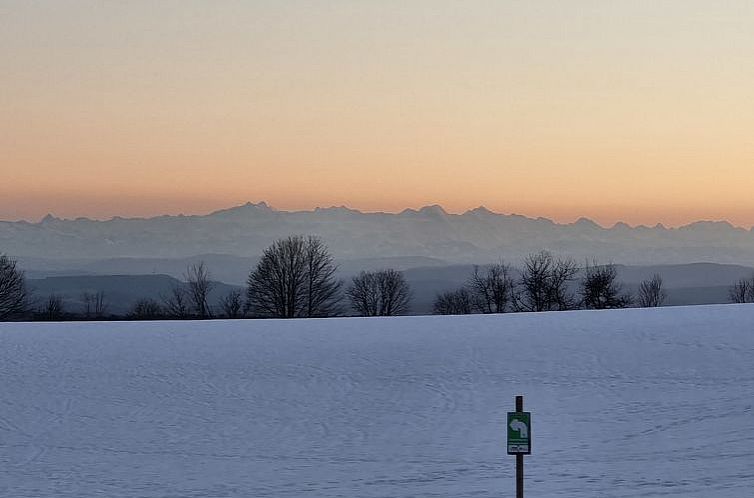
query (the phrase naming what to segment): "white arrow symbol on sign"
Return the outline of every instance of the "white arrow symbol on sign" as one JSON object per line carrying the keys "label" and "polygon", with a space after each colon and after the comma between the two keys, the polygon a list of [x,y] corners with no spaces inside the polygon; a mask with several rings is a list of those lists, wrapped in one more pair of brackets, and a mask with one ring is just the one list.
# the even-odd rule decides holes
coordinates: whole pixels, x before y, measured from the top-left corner
{"label": "white arrow symbol on sign", "polygon": [[510,427],[513,431],[517,431],[519,433],[519,437],[524,439],[528,438],[528,428],[526,424],[520,420],[515,419],[510,423]]}

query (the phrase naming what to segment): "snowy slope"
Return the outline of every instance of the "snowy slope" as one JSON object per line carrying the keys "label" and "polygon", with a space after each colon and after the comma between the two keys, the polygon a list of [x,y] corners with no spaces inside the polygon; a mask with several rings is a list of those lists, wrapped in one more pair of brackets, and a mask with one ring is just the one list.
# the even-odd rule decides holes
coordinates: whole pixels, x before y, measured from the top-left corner
{"label": "snowy slope", "polygon": [[533,412],[533,455],[527,458],[527,497],[748,497],[754,488],[754,306],[730,306],[493,316],[277,321],[31,324],[0,324],[0,497],[53,497],[497,497],[513,495],[513,458],[505,455],[505,416],[518,392],[526,394],[526,408]]}

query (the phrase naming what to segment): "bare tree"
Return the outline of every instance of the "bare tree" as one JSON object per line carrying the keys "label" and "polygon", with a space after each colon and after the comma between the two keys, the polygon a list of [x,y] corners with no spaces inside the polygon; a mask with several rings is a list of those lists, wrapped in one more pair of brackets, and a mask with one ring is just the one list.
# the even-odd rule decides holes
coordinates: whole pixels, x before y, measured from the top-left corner
{"label": "bare tree", "polygon": [[265,250],[260,261],[247,279],[247,305],[252,315],[263,317],[277,317],[281,318],[337,316],[340,312],[339,302],[342,282],[335,278],[336,266],[325,244],[318,237],[294,235],[287,238],[278,240]]}
{"label": "bare tree", "polygon": [[445,292],[437,295],[433,307],[433,313],[439,315],[452,315],[471,314],[473,310],[472,297],[468,290],[463,287],[454,291]]}
{"label": "bare tree", "polygon": [[305,241],[305,277],[304,298],[305,308],[302,316],[311,317],[323,317],[336,316],[341,313],[340,303],[340,294],[343,283],[335,277],[337,267],[327,247],[321,239],[310,235]]}
{"label": "bare tree", "polygon": [[550,276],[551,268],[553,263],[551,254],[546,252],[530,255],[524,260],[520,283],[521,290],[516,296],[516,308],[522,311],[533,311],[537,312],[549,310],[550,304]]}
{"label": "bare tree", "polygon": [[354,311],[361,316],[378,316],[380,312],[380,297],[378,277],[376,272],[366,272],[362,271],[359,275],[352,278],[352,282],[346,291],[346,295]]}
{"label": "bare tree", "polygon": [[223,297],[220,304],[225,316],[230,319],[241,318],[243,306],[242,295],[242,291],[235,289],[230,291],[227,295]]}
{"label": "bare tree", "polygon": [[631,303],[631,297],[623,292],[623,285],[617,282],[617,269],[614,264],[600,265],[587,263],[584,270],[584,277],[581,282],[581,294],[583,306],[588,309],[602,309],[623,308],[628,307]]}
{"label": "bare tree", "polygon": [[247,304],[252,315],[266,317],[293,318],[301,313],[306,274],[306,264],[304,260],[305,246],[305,239],[301,236],[291,236],[286,239],[278,240],[265,250],[262,257],[256,267],[250,274],[247,281]]}
{"label": "bare tree", "polygon": [[545,311],[574,309],[576,305],[576,299],[570,289],[570,285],[578,271],[575,263],[569,259],[556,259],[549,251],[544,251],[530,255],[525,258],[519,284],[520,290],[515,296],[515,306],[518,311],[540,312]]}
{"label": "bare tree", "polygon": [[350,287],[345,291],[352,308],[361,316],[394,316],[404,314],[409,310],[411,295],[410,288],[402,273],[393,269],[388,269],[372,272],[362,272],[353,278]]}
{"label": "bare tree", "polygon": [[754,276],[747,279],[743,278],[730,287],[729,292],[729,296],[732,302],[737,303],[750,303],[754,302]]}
{"label": "bare tree", "polygon": [[60,295],[51,294],[40,310],[40,313],[45,320],[54,321],[58,321],[62,319],[65,313],[62,298]]}
{"label": "bare tree", "polygon": [[167,316],[177,319],[185,319],[189,317],[188,299],[183,288],[176,286],[171,289],[170,295],[162,297],[164,312]]}
{"label": "bare tree", "polygon": [[127,316],[131,319],[136,320],[151,320],[158,319],[164,316],[163,309],[159,302],[158,302],[153,299],[145,298],[143,299],[139,299],[133,306]]}
{"label": "bare tree", "polygon": [[510,302],[515,285],[515,283],[511,275],[511,268],[503,262],[489,266],[483,273],[478,266],[474,266],[474,271],[468,282],[468,287],[472,297],[472,302],[475,309],[481,313],[505,313]]}
{"label": "bare tree", "polygon": [[12,318],[21,314],[26,310],[28,302],[28,295],[24,273],[18,268],[16,260],[10,258],[6,255],[0,253],[0,321]]}
{"label": "bare tree", "polygon": [[555,259],[552,269],[549,289],[550,295],[551,309],[562,311],[576,308],[577,304],[576,298],[570,289],[570,285],[579,271],[574,261],[570,259]]}
{"label": "bare tree", "polygon": [[667,294],[663,286],[663,280],[659,274],[654,274],[651,279],[647,280],[641,282],[638,293],[638,303],[640,307],[661,307],[667,298]]}
{"label": "bare tree", "polygon": [[187,296],[195,315],[200,319],[212,318],[211,308],[208,304],[208,296],[210,291],[214,288],[214,284],[210,279],[210,275],[203,261],[188,266],[184,278],[188,285],[187,292]]}
{"label": "bare tree", "polygon": [[380,316],[394,316],[404,314],[408,312],[410,306],[411,292],[410,288],[404,277],[403,273],[393,269],[378,271],[378,279],[380,291]]}
{"label": "bare tree", "polygon": [[81,297],[84,309],[84,314],[86,318],[100,318],[104,315],[107,308],[107,304],[105,299],[105,295],[103,291],[94,292],[87,292],[89,291],[83,293]]}

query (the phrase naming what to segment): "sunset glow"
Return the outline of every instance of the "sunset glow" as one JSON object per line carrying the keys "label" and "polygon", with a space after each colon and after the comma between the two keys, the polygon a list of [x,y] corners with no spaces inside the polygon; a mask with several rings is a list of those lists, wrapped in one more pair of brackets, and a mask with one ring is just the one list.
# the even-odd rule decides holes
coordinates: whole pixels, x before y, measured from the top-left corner
{"label": "sunset glow", "polygon": [[457,213],[483,204],[491,210],[572,221],[583,215],[607,226],[615,222],[678,225],[700,219],[725,219],[747,228],[754,223],[754,4],[750,2],[667,1],[663,2],[459,2],[438,0],[410,2],[83,2],[5,2],[0,8],[0,65],[3,69],[0,98],[0,169],[0,219],[37,219],[49,212],[66,217],[148,216],[169,213],[201,213],[250,201],[265,201],[281,210],[340,205],[371,211],[394,211],[435,203]]}

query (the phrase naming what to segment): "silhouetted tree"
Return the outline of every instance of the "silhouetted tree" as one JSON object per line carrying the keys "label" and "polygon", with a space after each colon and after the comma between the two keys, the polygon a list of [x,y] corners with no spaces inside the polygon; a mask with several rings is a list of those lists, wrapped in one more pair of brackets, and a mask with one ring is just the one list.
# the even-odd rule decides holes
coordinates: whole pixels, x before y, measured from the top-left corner
{"label": "silhouetted tree", "polygon": [[472,296],[466,288],[463,287],[454,291],[445,292],[437,295],[433,307],[433,313],[439,315],[452,315],[471,314],[473,309]]}
{"label": "silhouetted tree", "polygon": [[411,295],[410,287],[404,277],[403,273],[393,269],[378,271],[378,279],[380,290],[380,316],[394,316],[404,314],[408,312],[410,307]]}
{"label": "silhouetted tree", "polygon": [[59,321],[63,319],[65,313],[62,298],[60,295],[51,294],[40,310],[40,313],[43,319],[51,321]]}
{"label": "silhouetted tree", "polygon": [[523,311],[547,311],[550,307],[550,274],[552,263],[552,256],[548,253],[542,252],[535,255],[529,255],[524,261],[520,284],[521,288],[520,292],[516,295],[516,304],[517,308]]}
{"label": "silhouetted tree", "polygon": [[107,308],[107,304],[105,299],[105,295],[103,291],[99,291],[95,293],[86,291],[82,295],[81,297],[83,304],[85,318],[101,318],[104,314]]}
{"label": "silhouetted tree", "polygon": [[253,316],[286,318],[303,317],[320,317],[337,316],[340,312],[340,290],[343,283],[335,278],[337,268],[325,244],[317,237],[295,235],[275,242],[265,250],[260,261],[247,279],[247,306]]}
{"label": "silhouetted tree", "polygon": [[570,285],[578,271],[575,262],[569,259],[555,259],[551,274],[550,292],[551,308],[557,310],[569,310],[576,308],[576,298],[569,289]]}
{"label": "silhouetted tree", "polygon": [[515,306],[518,311],[540,312],[545,311],[574,309],[577,301],[570,289],[570,284],[579,270],[571,259],[556,259],[547,250],[538,253],[527,256],[524,261],[519,284],[519,291],[515,295]]}
{"label": "silhouetted tree", "polygon": [[189,312],[188,301],[185,290],[178,286],[175,286],[167,296],[162,296],[164,314],[171,318],[180,319],[184,319],[189,317]]}
{"label": "silhouetted tree", "polygon": [[6,255],[0,253],[0,321],[9,319],[22,314],[26,310],[28,295],[24,273],[18,268],[16,260],[10,258]]}
{"label": "silhouetted tree", "polygon": [[351,284],[345,292],[352,307],[359,316],[392,316],[404,314],[409,310],[411,295],[410,288],[402,273],[393,269],[387,269],[373,272],[362,272],[353,278]]}
{"label": "silhouetted tree", "polygon": [[641,282],[638,293],[637,299],[639,307],[661,307],[667,298],[667,292],[664,290],[663,281],[659,274],[654,274],[651,279],[647,280]]}
{"label": "silhouetted tree", "polygon": [[361,316],[378,316],[380,309],[380,296],[378,279],[376,272],[366,272],[362,271],[359,275],[352,278],[351,284],[346,291],[346,295],[352,307],[357,314]]}
{"label": "silhouetted tree", "polygon": [[468,282],[468,288],[471,295],[473,307],[480,313],[504,313],[511,301],[515,283],[511,275],[511,270],[509,266],[501,262],[501,263],[491,265],[485,271],[481,271],[479,267],[475,265],[473,273]]}
{"label": "silhouetted tree", "polygon": [[142,299],[139,299],[132,307],[127,317],[134,320],[152,320],[162,318],[164,314],[162,307],[159,302],[158,302],[153,299],[146,298]]}
{"label": "silhouetted tree", "polygon": [[337,267],[327,247],[319,237],[308,236],[305,241],[305,259],[306,265],[304,294],[305,302],[304,317],[325,317],[338,315],[341,311],[340,305],[342,282],[335,277]]}
{"label": "silhouetted tree", "polygon": [[729,296],[732,302],[737,303],[750,303],[754,302],[754,276],[747,279],[743,278],[730,287],[729,292]]}
{"label": "silhouetted tree", "polygon": [[631,297],[623,293],[623,286],[617,282],[617,270],[614,264],[602,265],[591,265],[587,263],[584,270],[584,276],[581,282],[581,294],[583,306],[588,309],[602,309],[623,308],[628,307],[631,303]]}
{"label": "silhouetted tree", "polygon": [[220,304],[225,316],[230,319],[241,318],[243,306],[242,293],[240,290],[235,289],[230,291],[227,295],[223,297]]}
{"label": "silhouetted tree", "polygon": [[186,292],[189,301],[196,317],[200,319],[212,318],[211,307],[208,304],[208,296],[210,291],[214,288],[214,284],[210,279],[210,275],[203,261],[196,264],[188,265],[184,278],[188,285]]}

